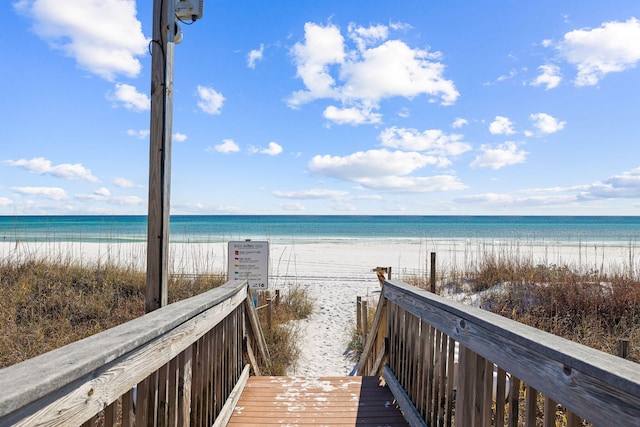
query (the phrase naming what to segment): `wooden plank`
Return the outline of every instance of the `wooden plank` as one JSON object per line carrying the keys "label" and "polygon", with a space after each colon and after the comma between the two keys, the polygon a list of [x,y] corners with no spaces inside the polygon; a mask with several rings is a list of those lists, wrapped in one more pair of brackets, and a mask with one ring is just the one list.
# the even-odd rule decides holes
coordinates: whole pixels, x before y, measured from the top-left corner
{"label": "wooden plank", "polygon": [[[144,345],[115,361],[105,365],[84,380],[58,390],[47,398],[47,406],[27,407],[15,412],[2,420],[2,422],[15,423],[21,419],[35,419],[55,425],[79,424],[104,408],[104,404],[110,404],[136,384],[168,362],[198,337],[203,335],[226,316],[245,299],[246,291],[237,293],[226,300],[162,336]],[[156,310],[154,314],[162,310]],[[149,397],[155,399],[155,395]]]}
{"label": "wooden plank", "polygon": [[447,384],[446,407],[446,426],[451,427],[453,423],[452,418],[454,402],[454,392],[456,371],[455,356],[455,342],[452,338],[448,338],[447,357]]}
{"label": "wooden plank", "polygon": [[536,427],[537,417],[537,390],[526,384],[525,391],[526,394],[525,399],[525,427]]}
{"label": "wooden plank", "polygon": [[122,427],[133,427],[134,423],[135,416],[133,410],[133,390],[131,389],[122,396]]}
{"label": "wooden plank", "polygon": [[392,403],[394,399],[389,388],[380,384],[379,377],[250,377],[228,422],[227,426],[286,425],[364,426],[390,425],[397,426],[408,425],[399,408]]}
{"label": "wooden plank", "polygon": [[269,353],[258,317],[249,293],[247,293],[244,306],[245,306],[245,313],[249,321],[248,325],[250,326],[251,333],[249,336],[255,340],[257,348],[258,354],[266,364],[270,358]]}
{"label": "wooden plank", "polygon": [[507,370],[549,397],[562,403],[596,425],[607,425],[610,421],[610,414],[615,414],[621,424],[634,425],[640,417],[640,372],[636,364],[541,331],[483,310],[453,302],[398,281],[385,281],[385,294],[387,298],[433,325],[472,350]]}
{"label": "wooden plank", "polygon": [[556,414],[557,406],[556,402],[545,396],[544,403],[544,410],[543,427],[556,427]]}
{"label": "wooden plank", "polygon": [[178,366],[179,356],[172,359],[169,364],[168,375],[168,406],[167,410],[168,416],[168,427],[177,427],[178,409],[178,398],[179,368]]}
{"label": "wooden plank", "polygon": [[383,377],[396,400],[410,426],[415,427],[426,427],[427,425],[420,415],[411,401],[404,391],[393,373],[388,366],[383,366]]}
{"label": "wooden plank", "polygon": [[243,370],[236,384],[219,413],[212,427],[222,427],[226,426],[230,419],[244,389],[248,381],[250,374],[250,366],[247,364]]}
{"label": "wooden plank", "polygon": [[[52,393],[57,393],[66,386],[100,370],[106,365],[147,343],[163,335],[215,306],[222,304],[231,297],[240,293],[245,298],[247,294],[246,282],[230,282],[222,286],[185,300],[172,304],[128,322],[17,364],[0,370],[0,384],[13,384],[10,388],[4,389],[0,397],[0,419],[20,408],[24,408],[41,398]],[[31,407],[32,412],[40,406],[36,405]],[[136,381],[127,388],[132,388]]]}
{"label": "wooden plank", "polygon": [[178,426],[183,426],[188,425],[190,419],[192,378],[193,358],[193,344],[183,351],[179,356],[178,362],[179,368],[178,393]]}
{"label": "wooden plank", "polygon": [[504,397],[506,392],[506,372],[502,368],[498,367],[496,378],[496,399],[495,422],[495,427],[503,427],[505,418],[505,401]]}
{"label": "wooden plank", "polygon": [[[378,372],[366,372],[366,365],[371,353],[374,349],[375,341],[373,333],[371,337],[367,337],[358,365],[358,375],[374,375]],[[382,326],[384,325],[383,320],[385,318],[387,301],[384,297],[384,288],[379,298],[379,299],[372,323],[371,328],[372,331],[378,331],[379,335]]]}

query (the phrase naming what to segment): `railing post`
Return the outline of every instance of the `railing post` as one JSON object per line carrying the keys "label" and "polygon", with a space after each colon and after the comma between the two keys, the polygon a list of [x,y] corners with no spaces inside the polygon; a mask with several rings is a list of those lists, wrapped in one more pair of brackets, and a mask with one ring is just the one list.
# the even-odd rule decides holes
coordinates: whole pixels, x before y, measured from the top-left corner
{"label": "railing post", "polygon": [[267,327],[269,331],[271,331],[272,325],[272,302],[271,298],[267,298],[266,300],[267,308]]}
{"label": "railing post", "polygon": [[629,352],[629,339],[618,339],[617,344],[617,356],[620,357],[624,358],[628,358]]}
{"label": "railing post", "polygon": [[361,296],[357,296],[356,303],[356,332],[357,334],[361,334],[362,330],[362,311],[361,306],[362,302],[362,298]]}
{"label": "railing post", "polygon": [[430,276],[430,292],[435,293],[436,293],[436,254],[435,252],[431,252],[430,257],[431,255]]}
{"label": "railing post", "polygon": [[362,310],[362,324],[363,342],[366,342],[368,333],[368,305],[366,300],[365,300],[361,302]]}

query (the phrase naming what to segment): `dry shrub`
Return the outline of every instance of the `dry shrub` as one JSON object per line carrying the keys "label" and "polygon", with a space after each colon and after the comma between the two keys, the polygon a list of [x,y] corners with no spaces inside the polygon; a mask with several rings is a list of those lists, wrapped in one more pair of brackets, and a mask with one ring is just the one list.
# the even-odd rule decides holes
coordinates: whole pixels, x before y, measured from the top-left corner
{"label": "dry shrub", "polygon": [[[485,298],[485,306],[494,312],[537,328],[608,353],[615,354],[618,338],[629,338],[633,343],[637,343],[640,336],[640,282],[633,278],[618,274],[609,276],[596,271],[580,272],[566,266],[542,265],[520,269],[510,268],[500,276],[493,271],[487,274],[501,279],[492,283],[502,285],[500,292],[490,292]],[[631,346],[629,360],[640,361],[640,353],[637,346]],[[479,274],[480,280],[484,279],[487,275]]]}
{"label": "dry shrub", "polygon": [[[84,265],[66,260],[48,260],[32,258],[21,261],[0,261],[0,319],[0,367],[5,367],[57,348],[145,314],[145,273],[132,268],[111,264]],[[224,283],[224,276],[171,277],[169,285],[169,301],[172,302],[189,297]]]}
{"label": "dry shrub", "polygon": [[[275,300],[275,296],[270,293],[261,293],[259,301],[259,316],[265,338],[270,354],[270,364],[265,375],[285,375],[291,366],[295,366],[300,356],[300,349],[298,345],[301,335],[297,320],[301,320],[309,316],[313,312],[314,302],[307,289],[297,286],[290,286],[281,293],[278,304]],[[266,298],[272,299],[272,322],[270,329],[267,324]]]}

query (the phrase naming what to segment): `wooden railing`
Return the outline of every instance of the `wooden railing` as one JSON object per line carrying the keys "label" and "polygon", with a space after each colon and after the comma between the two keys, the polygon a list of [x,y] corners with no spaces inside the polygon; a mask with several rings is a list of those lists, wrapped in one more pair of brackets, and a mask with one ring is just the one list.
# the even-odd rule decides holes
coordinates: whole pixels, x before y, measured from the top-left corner
{"label": "wooden railing", "polygon": [[454,302],[401,282],[386,280],[360,361],[358,375],[383,374],[390,386],[400,388],[393,393],[411,407],[404,412],[413,423],[434,426],[504,426],[578,426],[587,423],[598,426],[640,426],[640,366],[636,363],[586,347],[480,309]]}
{"label": "wooden railing", "polygon": [[68,426],[72,425],[141,426],[223,425],[230,412],[225,404],[243,379],[248,378],[250,368],[257,374],[268,363],[269,357],[258,319],[249,296],[246,282],[230,282],[222,286],[197,296],[164,307],[124,324],[7,368],[0,370],[0,426],[13,425]]}

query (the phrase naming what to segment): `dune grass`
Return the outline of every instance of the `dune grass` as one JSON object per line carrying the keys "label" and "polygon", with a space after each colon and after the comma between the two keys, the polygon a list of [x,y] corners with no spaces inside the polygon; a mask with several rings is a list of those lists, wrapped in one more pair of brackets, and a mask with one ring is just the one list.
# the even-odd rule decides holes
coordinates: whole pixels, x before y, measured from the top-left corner
{"label": "dune grass", "polygon": [[[616,354],[618,339],[628,339],[631,344],[628,359],[640,362],[640,281],[636,272],[629,268],[585,269],[578,266],[543,264],[520,256],[505,254],[496,255],[486,254],[475,266],[464,270],[442,272],[437,285],[438,292],[452,291],[481,292],[482,306],[491,311],[512,319],[611,354]],[[417,286],[429,288],[422,277],[408,277],[407,281]]]}
{"label": "dune grass", "polygon": [[[53,260],[43,259],[32,256],[21,260],[7,259],[0,261],[0,342],[0,368],[17,363],[144,315],[145,311],[145,273],[134,268],[112,263],[87,265],[59,258]],[[287,366],[296,362],[298,353],[295,347],[297,342],[295,326],[291,320],[307,316],[312,307],[312,302],[303,290],[293,289],[284,294],[279,308],[275,312],[272,330],[264,332],[273,361],[274,373],[283,373]],[[222,274],[195,274],[191,275],[172,275],[169,280],[168,298],[170,303],[196,295],[225,283],[226,277]]]}

